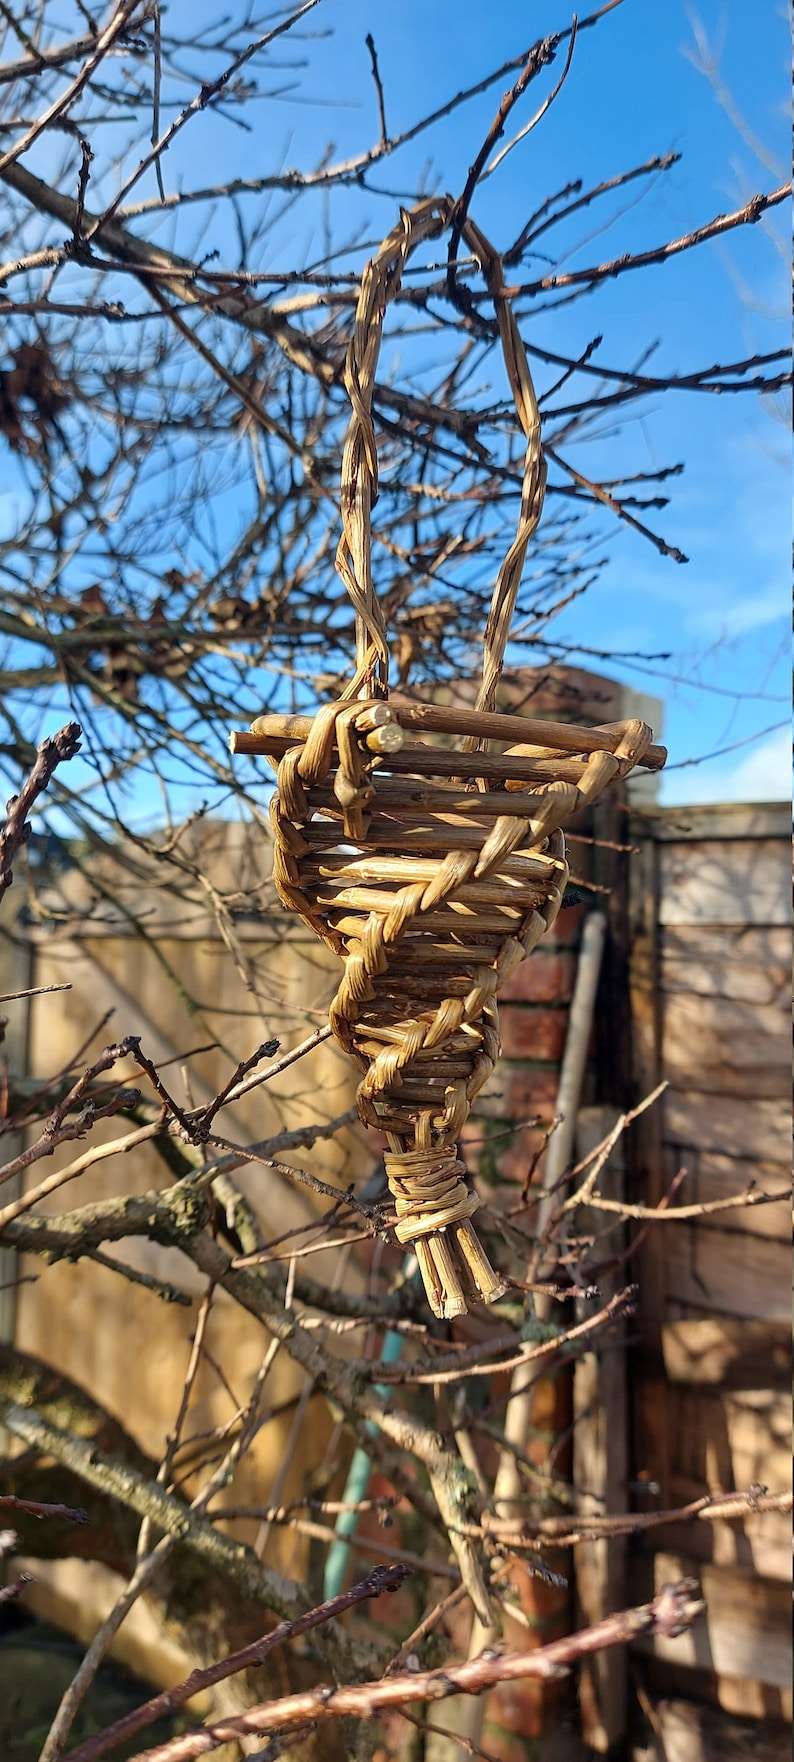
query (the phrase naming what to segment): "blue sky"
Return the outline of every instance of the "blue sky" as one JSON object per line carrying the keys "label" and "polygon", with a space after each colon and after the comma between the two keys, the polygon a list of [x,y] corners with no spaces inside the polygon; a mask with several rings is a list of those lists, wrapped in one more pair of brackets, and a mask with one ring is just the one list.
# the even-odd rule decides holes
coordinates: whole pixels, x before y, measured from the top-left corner
{"label": "blue sky", "polygon": [[[564,450],[587,475],[606,478],[683,463],[685,471],[665,485],[670,505],[647,515],[649,522],[690,559],[680,566],[605,514],[598,551],[609,558],[593,589],[560,617],[554,633],[584,654],[573,656],[664,700],[664,735],[671,752],[661,794],[667,803],[785,798],[789,795],[788,580],[790,541],[788,432],[781,409],[752,395],[668,393],[629,407],[621,425],[606,419]],[[549,113],[476,191],[472,214],[497,247],[507,248],[538,204],[579,177],[587,188],[658,155],[677,152],[682,158],[667,174],[636,182],[556,228],[548,241],[556,266],[574,268],[660,245],[784,182],[789,157],[788,18],[778,0],[751,9],[745,0],[625,0],[595,28],[580,31],[568,77]],[[162,159],[166,189],[193,188],[294,166],[311,171],[330,147],[335,160],[359,153],[378,140],[378,114],[365,37],[372,31],[378,53],[389,133],[395,136],[546,34],[569,26],[572,13],[556,0],[522,6],[517,0],[324,0],[256,66],[260,95],[244,111],[250,134],[213,111],[196,116]],[[599,362],[612,367],[647,365],[653,374],[683,373],[788,346],[788,207],[782,205],[759,222],[651,268],[606,281],[596,291],[555,309],[542,299],[521,314],[524,340],[574,357],[600,334]],[[327,238],[363,241],[351,260],[358,266],[419,188],[458,192],[512,72],[369,174],[377,195],[344,186],[290,206],[276,193],[259,268],[276,272],[324,256]],[[219,242],[230,265],[239,247],[228,209],[203,220],[191,209],[176,247],[197,254]],[[200,30],[217,19],[221,0],[169,0],[163,28]],[[563,55],[535,83],[508,125],[507,138],[527,121],[558,78]],[[670,652],[670,661],[587,660],[586,650]],[[231,471],[218,516],[242,523],[246,514]],[[185,104],[208,67],[189,53],[180,58],[193,76],[169,96]],[[173,214],[144,227],[165,246],[175,237]],[[135,200],[155,193],[151,173],[135,190]],[[538,255],[529,273],[544,274],[548,262]]]}
{"label": "blue sky", "polygon": [[[687,469],[670,484],[670,505],[650,519],[690,560],[683,566],[661,557],[638,534],[606,528],[610,562],[599,583],[557,633],[585,647],[673,651],[670,663],[605,668],[664,698],[671,767],[662,784],[666,802],[788,796],[788,732],[773,726],[788,716],[789,455],[782,416],[749,394],[717,397],[669,393],[632,414],[623,427],[570,449],[571,461],[607,474],[682,461]],[[647,247],[691,229],[785,180],[788,145],[788,25],[785,7],[769,3],[751,10],[738,0],[687,7],[678,0],[626,0],[594,29],[580,33],[568,80],[548,115],[478,191],[472,212],[496,244],[507,245],[535,203],[576,176],[597,182],[659,153],[681,152],[681,163],[651,185],[633,185],[599,214],[589,209],[564,235],[572,266]],[[394,134],[536,38],[571,21],[567,7],[489,0],[406,0],[380,7],[363,0],[325,0],[303,27],[301,101],[281,100],[261,110],[261,160],[308,167],[331,140],[337,156],[362,150],[377,134],[377,115],[364,36],[372,30],[379,56],[389,131]],[[651,269],[629,274],[559,311],[533,314],[522,324],[526,338],[573,353],[600,332],[602,362],[623,366],[655,345],[650,371],[685,371],[783,346],[788,340],[787,209],[781,206],[769,219]],[[446,119],[434,132],[431,183],[458,191],[502,89],[498,86]],[[427,141],[420,139],[372,179],[398,199],[427,169]],[[373,236],[383,229],[385,205],[343,190],[332,195],[332,222],[342,231],[372,219]],[[288,221],[279,231],[280,253],[303,253],[307,240],[303,215],[300,234]],[[560,64],[535,85],[513,125],[521,126],[556,78]],[[699,39],[718,64],[711,80],[694,63]],[[744,741],[736,750],[695,767],[681,761]],[[290,38],[282,51],[286,62],[296,46]]]}

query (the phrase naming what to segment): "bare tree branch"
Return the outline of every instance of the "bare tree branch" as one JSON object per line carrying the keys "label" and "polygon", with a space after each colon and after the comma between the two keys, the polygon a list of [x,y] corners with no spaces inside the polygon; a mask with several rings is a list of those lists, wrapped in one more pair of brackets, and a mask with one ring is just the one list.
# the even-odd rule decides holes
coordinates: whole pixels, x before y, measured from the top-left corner
{"label": "bare tree branch", "polygon": [[255,1709],[238,1717],[217,1722],[140,1754],[139,1762],[188,1762],[244,1735],[288,1731],[311,1721],[320,1724],[345,1715],[368,1719],[405,1701],[432,1702],[457,1694],[477,1694],[497,1683],[526,1679],[551,1680],[566,1672],[577,1661],[612,1645],[625,1644],[643,1634],[675,1636],[688,1631],[705,1609],[693,1580],[684,1580],[664,1587],[651,1602],[611,1616],[587,1630],[537,1649],[517,1654],[488,1651],[465,1663],[448,1665],[437,1671],[411,1673],[350,1688],[324,1687]]}
{"label": "bare tree branch", "polygon": [[47,739],[39,746],[35,762],[20,790],[7,804],[7,817],[0,833],[0,900],[13,881],[12,863],[19,850],[27,841],[30,835],[29,815],[36,800],[48,786],[57,766],[75,755],[79,747],[82,731],[77,723],[70,722],[53,737]]}

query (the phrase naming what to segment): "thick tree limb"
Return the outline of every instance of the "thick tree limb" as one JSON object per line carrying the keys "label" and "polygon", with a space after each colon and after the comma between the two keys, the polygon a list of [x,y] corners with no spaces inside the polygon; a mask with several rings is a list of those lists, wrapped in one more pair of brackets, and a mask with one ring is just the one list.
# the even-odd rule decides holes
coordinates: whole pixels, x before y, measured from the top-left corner
{"label": "thick tree limb", "polygon": [[[205,1230],[210,1219],[208,1199],[192,1179],[175,1185],[169,1192],[98,1203],[52,1220],[19,1219],[8,1225],[2,1237],[8,1245],[74,1257],[75,1253],[132,1235],[142,1235],[180,1249],[204,1273],[265,1324],[330,1401],[334,1414],[352,1429],[358,1441],[378,1460],[378,1433],[397,1449],[383,1465],[418,1506],[421,1502],[431,1522],[442,1521],[457,1556],[462,1577],[476,1608],[491,1611],[477,1549],[460,1525],[471,1516],[477,1488],[455,1449],[445,1447],[439,1435],[417,1418],[399,1410],[356,1377],[284,1308],[282,1283],[276,1284],[266,1268],[235,1270],[227,1253]],[[429,1477],[434,1500],[430,1501],[400,1472],[399,1451],[421,1462]],[[373,1438],[367,1421],[377,1428]]]}
{"label": "thick tree limb", "polygon": [[[293,365],[328,384],[334,376],[331,367],[303,333],[242,290],[219,298],[203,291],[199,284],[200,269],[196,264],[134,235],[114,220],[104,223],[102,236],[105,249],[112,253],[118,264],[140,273],[147,280],[160,281],[170,297],[190,306],[203,307],[211,301],[212,310],[252,330],[270,337],[282,350]],[[2,179],[38,211],[48,215],[73,231],[77,218],[77,201],[52,187],[19,164],[9,164],[1,175]],[[97,225],[100,216],[85,208],[84,225],[88,230]],[[6,273],[11,274],[14,265],[5,265]]]}
{"label": "thick tree limb", "polygon": [[[114,1461],[96,1446],[58,1427],[33,1408],[22,1408],[0,1397],[0,1414],[6,1429],[38,1453],[49,1455],[88,1484],[154,1524],[205,1561],[209,1569],[224,1574],[245,1596],[275,1610],[286,1621],[297,1621],[312,1608],[311,1600],[302,1586],[260,1562],[253,1550],[216,1529],[210,1520],[194,1515],[184,1503],[130,1464]],[[342,1629],[334,1629],[327,1640],[329,1654],[339,1669],[356,1674],[360,1671],[361,1654]]]}

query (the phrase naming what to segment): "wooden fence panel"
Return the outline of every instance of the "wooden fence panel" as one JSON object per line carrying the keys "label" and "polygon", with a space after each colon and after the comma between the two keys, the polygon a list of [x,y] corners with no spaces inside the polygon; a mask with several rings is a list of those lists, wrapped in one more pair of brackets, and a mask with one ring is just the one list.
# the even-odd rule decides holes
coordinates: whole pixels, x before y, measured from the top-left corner
{"label": "wooden fence panel", "polygon": [[[639,1133],[637,1167],[644,1200],[657,1204],[679,1170],[687,1170],[675,1203],[712,1203],[748,1192],[785,1194],[790,1187],[791,1100],[789,847],[784,810],[762,807],[664,810],[636,827],[642,883],[634,907],[632,970],[637,1085],[644,1091],[663,1077],[669,1084],[652,1126]],[[790,1405],[782,1390],[790,1358],[790,1202],[714,1212],[689,1223],[653,1229],[641,1261],[641,1348],[633,1384],[634,1472],[656,1486],[660,1508],[673,1508],[703,1495],[762,1485],[783,1492],[790,1483]],[[790,1576],[787,1517],[756,1512],[743,1523],[675,1525],[647,1532],[635,1549],[636,1590],[691,1571],[701,1582],[709,1614],[686,1641],[644,1644],[646,1683],[654,1692],[708,1696],[736,1713],[790,1716],[790,1638],[783,1580]]]}
{"label": "wooden fence panel", "polygon": [[782,862],[779,839],[762,839],[752,843],[752,863],[748,862],[748,844],[740,836],[731,840],[706,840],[697,843],[663,844],[660,853],[660,923],[664,925],[730,925],[787,926],[790,922],[790,894],[787,869]]}
{"label": "wooden fence panel", "polygon": [[[70,994],[31,1000],[28,1071],[41,1079],[71,1064],[86,1041],[93,1052],[126,1034],[137,1034],[179,1102],[195,1106],[210,1099],[254,1048],[275,1036],[286,1051],[324,1024],[339,970],[332,956],[301,926],[297,934],[279,910],[233,927],[243,958],[254,965],[263,996],[255,999],[209,911],[181,910],[171,922],[153,891],[145,943],[132,935],[121,914],[110,905],[99,923],[93,913],[82,936],[33,933],[27,982],[42,985],[69,981]],[[57,1264],[16,1291],[14,1342],[87,1388],[158,1460],[178,1408],[202,1286],[195,1269],[173,1251],[138,1239],[124,1242],[117,1255],[126,1265],[182,1288],[193,1300],[190,1308],[169,1304],[91,1261]],[[224,1112],[219,1126],[224,1138],[247,1145],[306,1128],[310,1138],[280,1154],[337,1186],[362,1185],[376,1165],[380,1147],[353,1119],[331,1138],[310,1143],[311,1130],[351,1111],[356,1079],[352,1066],[333,1042],[323,1042],[304,1059]],[[323,1462],[332,1430],[326,1402],[310,1400],[303,1373],[279,1352],[268,1379],[265,1409],[272,1412],[239,1470],[234,1494],[242,1505],[259,1505],[275,1486],[284,1500],[300,1495]],[[261,1327],[221,1293],[215,1297],[208,1333],[209,1356],[199,1369],[189,1428],[194,1435],[227,1425],[249,1393],[269,1340]],[[48,1212],[168,1184],[171,1174],[153,1145],[143,1144],[131,1154],[101,1162],[47,1199]],[[328,1203],[255,1162],[234,1172],[236,1183],[252,1202],[268,1237],[311,1225]],[[294,1572],[294,1542],[271,1530],[266,1558]],[[310,1272],[332,1280],[342,1269],[332,1250],[306,1263]],[[363,1287],[367,1272],[345,1252],[345,1279],[352,1289]],[[147,1083],[132,1062],[116,1067],[121,1079],[147,1092]],[[297,1407],[303,1401],[301,1451],[290,1459],[290,1440]],[[69,1144],[45,1164],[44,1175],[74,1160]],[[119,1137],[118,1124],[108,1120],[96,1133],[96,1143]],[[241,1538],[253,1543],[260,1525],[255,1520],[238,1526]],[[46,1602],[48,1567],[37,1562],[36,1577]],[[25,1192],[42,1177],[41,1163],[27,1172]],[[230,1389],[212,1368],[212,1360],[228,1369]],[[0,990],[16,974],[5,959]],[[63,883],[80,891],[80,877]]]}

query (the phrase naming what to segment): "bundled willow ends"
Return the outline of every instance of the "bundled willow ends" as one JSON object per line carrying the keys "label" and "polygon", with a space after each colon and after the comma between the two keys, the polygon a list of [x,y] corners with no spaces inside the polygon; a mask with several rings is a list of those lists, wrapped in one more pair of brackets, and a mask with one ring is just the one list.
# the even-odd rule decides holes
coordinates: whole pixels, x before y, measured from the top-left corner
{"label": "bundled willow ends", "polygon": [[[342,533],[336,563],[356,609],[356,671],[342,698],[311,717],[265,716],[231,739],[232,751],[265,754],[277,763],[278,786],[270,807],[275,837],[274,878],[281,900],[342,958],[345,971],[330,1010],[332,1032],[362,1073],[357,1099],[361,1119],[386,1137],[385,1166],[396,1213],[395,1234],[417,1257],[431,1307],[440,1318],[461,1315],[473,1301],[493,1302],[506,1289],[471,1224],[480,1200],[468,1185],[457,1145],[473,1101],[490,1076],[500,1051],[497,995],[509,976],[554,922],[568,877],[562,826],[567,819],[637,764],[658,768],[667,756],[638,719],[589,730],[495,713],[493,707],[527,549],[541,515],[546,479],[537,403],[521,337],[505,292],[501,260],[468,217],[461,234],[480,266],[494,303],[505,362],[526,444],[518,531],[497,576],[485,631],[482,682],[472,711],[390,700],[388,634],[371,573],[371,511],[377,492],[377,454],[372,404],[384,311],[398,290],[408,253],[452,223],[453,202],[444,196],[405,212],[364,272],[344,377],[353,408],[342,466]],[[455,751],[421,739],[422,733],[458,737]]]}

